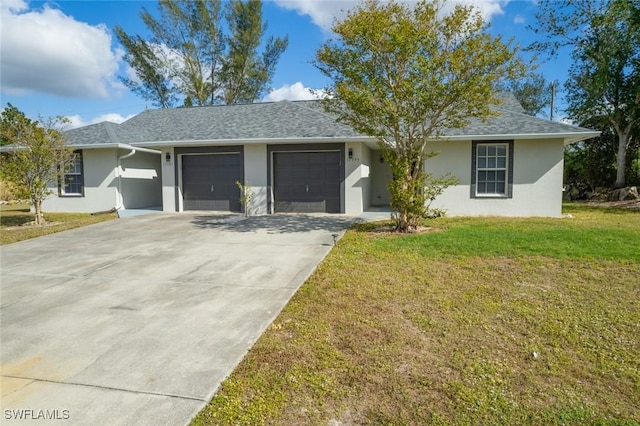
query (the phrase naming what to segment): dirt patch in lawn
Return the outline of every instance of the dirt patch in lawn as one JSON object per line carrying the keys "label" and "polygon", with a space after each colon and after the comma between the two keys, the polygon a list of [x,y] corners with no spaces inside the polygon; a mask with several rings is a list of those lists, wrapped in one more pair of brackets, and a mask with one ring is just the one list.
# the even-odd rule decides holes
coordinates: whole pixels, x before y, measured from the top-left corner
{"label": "dirt patch in lawn", "polygon": [[381,226],[375,228],[370,231],[370,234],[377,235],[392,235],[401,236],[409,234],[422,234],[432,232],[436,232],[440,230],[432,227],[422,226],[417,227],[417,229],[412,229],[407,233],[403,233],[399,232],[392,226],[385,225]]}

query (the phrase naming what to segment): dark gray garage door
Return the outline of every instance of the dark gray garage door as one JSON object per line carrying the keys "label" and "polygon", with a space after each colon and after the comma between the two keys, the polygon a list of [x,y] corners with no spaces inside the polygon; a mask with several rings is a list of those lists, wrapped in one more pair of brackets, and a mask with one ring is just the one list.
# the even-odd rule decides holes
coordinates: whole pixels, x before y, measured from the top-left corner
{"label": "dark gray garage door", "polygon": [[274,199],[276,212],[299,212],[303,213],[312,212],[340,213],[341,209],[340,196],[340,170],[341,164],[339,151],[332,151],[328,152],[284,152],[274,153]]}
{"label": "dark gray garage door", "polygon": [[242,181],[241,157],[239,153],[211,154],[182,155],[182,169],[184,200],[184,210],[204,210],[241,211],[241,206],[239,201],[240,193],[235,181]]}

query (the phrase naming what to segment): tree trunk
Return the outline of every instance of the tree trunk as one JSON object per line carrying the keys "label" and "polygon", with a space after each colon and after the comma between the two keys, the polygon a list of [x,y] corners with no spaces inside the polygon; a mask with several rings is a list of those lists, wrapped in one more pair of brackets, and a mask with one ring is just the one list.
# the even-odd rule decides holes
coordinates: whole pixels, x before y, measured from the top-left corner
{"label": "tree trunk", "polygon": [[35,223],[37,226],[41,226],[45,224],[46,223],[42,212],[42,201],[40,200],[34,200],[35,219]]}
{"label": "tree trunk", "polygon": [[628,133],[624,132],[619,134],[618,135],[618,151],[616,159],[617,165],[617,171],[615,184],[615,188],[622,188],[626,186],[626,155],[629,137]]}
{"label": "tree trunk", "polygon": [[401,211],[397,213],[396,230],[396,231],[401,233],[405,233],[409,232],[410,228],[409,218],[407,212],[405,211]]}

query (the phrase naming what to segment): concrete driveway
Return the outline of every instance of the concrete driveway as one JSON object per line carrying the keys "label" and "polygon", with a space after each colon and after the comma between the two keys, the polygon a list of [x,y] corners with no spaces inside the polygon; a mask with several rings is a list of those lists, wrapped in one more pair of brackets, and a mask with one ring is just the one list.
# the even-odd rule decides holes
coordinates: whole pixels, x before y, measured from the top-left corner
{"label": "concrete driveway", "polygon": [[15,418],[33,419],[32,424],[125,425],[178,425],[188,423],[209,399],[333,245],[333,233],[341,234],[354,219],[342,216],[287,215],[244,218],[232,215],[165,214],[161,213],[107,222],[1,247],[1,260],[1,424],[24,424]]}

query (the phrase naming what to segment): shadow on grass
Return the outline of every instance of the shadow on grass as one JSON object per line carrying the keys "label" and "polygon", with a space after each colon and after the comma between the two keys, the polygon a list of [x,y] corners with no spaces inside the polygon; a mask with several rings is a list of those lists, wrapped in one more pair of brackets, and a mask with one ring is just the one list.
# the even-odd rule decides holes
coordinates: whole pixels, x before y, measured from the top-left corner
{"label": "shadow on grass", "polygon": [[[356,223],[350,228],[356,232],[365,233],[373,232],[381,228],[389,227],[393,227],[395,226],[393,222],[389,220],[379,220],[381,221],[366,222],[362,222]],[[406,235],[412,235],[407,233]]]}
{"label": "shadow on grass", "polygon": [[0,207],[0,226],[5,227],[20,226],[34,220],[34,215],[30,211],[29,206],[24,204],[7,204]]}
{"label": "shadow on grass", "polygon": [[28,214],[23,214],[6,216],[4,214],[0,216],[0,226],[5,227],[20,226],[33,221],[35,216]]}
{"label": "shadow on grass", "polygon": [[640,208],[636,207],[639,203],[630,203],[626,205],[610,205],[612,206],[588,204],[588,202],[571,202],[569,203],[564,203],[562,209],[563,213],[576,213],[580,212],[585,213],[596,212],[600,212],[607,215],[617,215],[640,214]]}

